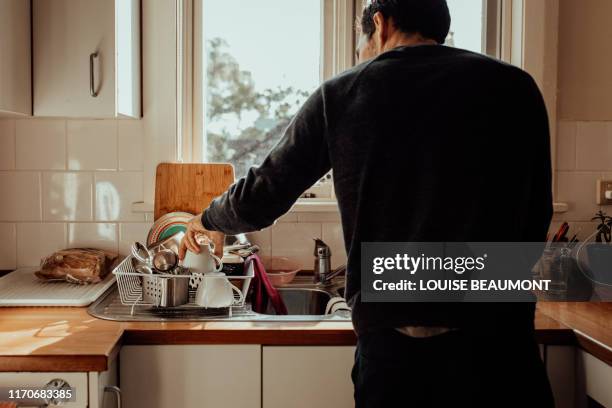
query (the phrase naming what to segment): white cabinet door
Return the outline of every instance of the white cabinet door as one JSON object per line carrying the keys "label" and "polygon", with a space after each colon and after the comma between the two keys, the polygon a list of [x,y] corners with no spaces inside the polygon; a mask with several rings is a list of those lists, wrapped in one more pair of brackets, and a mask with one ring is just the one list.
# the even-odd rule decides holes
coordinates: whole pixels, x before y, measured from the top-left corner
{"label": "white cabinet door", "polygon": [[33,61],[34,116],[80,117],[99,118],[120,116],[140,117],[140,4],[139,0],[33,0]]}
{"label": "white cabinet door", "polygon": [[309,408],[313,407],[322,408],[354,408],[353,387],[350,375],[354,360],[355,347],[333,346],[284,346],[282,347],[263,347],[263,408]]}
{"label": "white cabinet door", "polygon": [[120,356],[120,378],[124,408],[166,408],[170,407],[193,408],[261,408],[261,347],[257,345],[192,345],[180,346],[123,346]]}
{"label": "white cabinet door", "polygon": [[0,0],[0,116],[31,115],[31,49],[30,2],[22,0]]}
{"label": "white cabinet door", "polygon": [[[577,369],[578,383],[583,389],[585,394],[584,398],[589,397],[605,407],[612,407],[612,367],[605,362],[584,351],[579,351],[577,357]],[[582,401],[576,406],[587,406],[586,401]]]}
{"label": "white cabinet door", "polygon": [[107,371],[103,372],[91,372],[88,374],[89,384],[89,408],[111,408],[120,407],[120,392],[118,378],[118,366],[117,359],[113,359],[110,363]]}

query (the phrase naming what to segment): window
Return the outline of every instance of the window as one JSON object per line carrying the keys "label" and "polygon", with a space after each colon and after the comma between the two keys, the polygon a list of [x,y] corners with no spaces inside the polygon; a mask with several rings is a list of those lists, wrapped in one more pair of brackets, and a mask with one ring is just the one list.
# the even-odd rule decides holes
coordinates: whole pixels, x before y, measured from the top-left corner
{"label": "window", "polygon": [[446,41],[446,45],[465,49],[476,52],[483,52],[483,2],[471,0],[447,0],[451,15],[451,27],[449,35]]}
{"label": "window", "polygon": [[250,166],[259,164],[279,139],[284,129],[303,102],[320,85],[321,33],[321,0],[288,1],[284,0],[233,1],[221,0],[203,0],[203,14],[204,68],[206,73],[204,81],[204,139],[202,157],[207,162],[230,162],[235,166],[236,177],[244,175]]}
{"label": "window", "polygon": [[[237,177],[244,175],[250,166],[259,164],[278,141],[291,118],[307,97],[322,81],[350,67],[354,62],[354,17],[361,12],[363,0],[183,0],[194,7],[185,14],[192,14],[193,28],[193,84],[182,89],[193,89],[193,114],[180,122],[179,153],[185,160],[233,163]],[[452,23],[447,45],[498,56],[501,41],[498,31],[501,6],[499,0],[448,0]],[[187,41],[183,49],[191,47]],[[186,71],[185,78],[191,75]]]}

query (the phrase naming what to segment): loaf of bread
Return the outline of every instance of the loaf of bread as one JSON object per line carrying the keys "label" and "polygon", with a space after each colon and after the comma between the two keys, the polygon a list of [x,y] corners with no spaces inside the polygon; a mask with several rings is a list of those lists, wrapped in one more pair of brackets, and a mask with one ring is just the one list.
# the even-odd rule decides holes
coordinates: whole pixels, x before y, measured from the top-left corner
{"label": "loaf of bread", "polygon": [[103,280],[105,276],[109,273],[117,254],[95,249],[75,249],[77,248],[57,251],[41,261],[41,266],[40,271],[35,272],[36,276],[43,280],[64,280],[72,283],[83,284],[97,283]]}

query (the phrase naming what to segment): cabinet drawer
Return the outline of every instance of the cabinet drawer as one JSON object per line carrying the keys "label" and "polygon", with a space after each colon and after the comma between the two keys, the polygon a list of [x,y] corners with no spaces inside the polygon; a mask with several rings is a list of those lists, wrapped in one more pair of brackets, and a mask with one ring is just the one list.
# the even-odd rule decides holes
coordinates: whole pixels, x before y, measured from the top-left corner
{"label": "cabinet drawer", "polygon": [[43,387],[51,381],[55,379],[63,379],[73,388],[76,395],[75,401],[67,403],[61,406],[68,408],[86,408],[88,404],[88,382],[86,373],[69,373],[31,372],[20,372],[16,373],[4,372],[0,374],[0,387],[13,387],[17,388],[26,387]]}

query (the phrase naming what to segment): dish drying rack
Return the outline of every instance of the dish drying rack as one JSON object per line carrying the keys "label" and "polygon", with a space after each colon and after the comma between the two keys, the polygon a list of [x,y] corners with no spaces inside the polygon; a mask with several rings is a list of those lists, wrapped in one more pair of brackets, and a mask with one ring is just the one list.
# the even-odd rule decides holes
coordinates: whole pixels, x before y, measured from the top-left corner
{"label": "dish drying rack", "polygon": [[[183,268],[183,274],[163,274],[159,273],[151,274],[136,271],[133,266],[133,256],[130,255],[123,260],[112,272],[116,277],[121,303],[127,306],[131,306],[131,314],[133,315],[135,306],[141,306],[177,310],[208,309],[195,303],[195,296],[199,285],[205,279],[226,279],[197,273],[191,273]],[[243,308],[254,272],[254,266],[252,262],[245,264],[245,275],[238,276],[230,275],[225,277],[240,289],[242,296],[234,292],[234,301],[231,306],[223,309],[228,309],[225,313],[231,317],[233,308]],[[163,306],[166,285],[170,282],[179,286],[188,286],[187,303],[175,306]]]}

